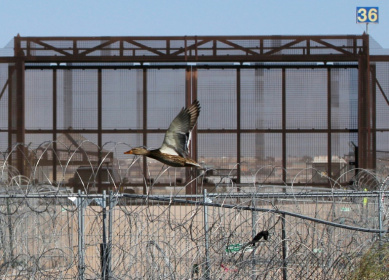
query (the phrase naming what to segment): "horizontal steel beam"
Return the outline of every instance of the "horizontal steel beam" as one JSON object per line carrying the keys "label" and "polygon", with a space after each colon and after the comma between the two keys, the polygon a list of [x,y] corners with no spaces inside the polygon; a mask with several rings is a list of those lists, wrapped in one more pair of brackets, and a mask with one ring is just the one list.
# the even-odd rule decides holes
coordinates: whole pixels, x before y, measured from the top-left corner
{"label": "horizontal steel beam", "polygon": [[[361,198],[368,197],[378,197],[382,196],[387,197],[389,196],[389,191],[345,191],[330,189],[326,192],[303,192],[298,193],[272,192],[240,193],[208,193],[206,197],[213,198],[223,199],[244,198],[250,199],[267,198],[306,198],[310,197],[321,198],[344,198],[357,197]],[[53,193],[49,194],[41,193],[13,194],[5,193],[1,193],[0,198],[18,198],[22,199],[35,198],[70,198],[74,197],[93,198],[102,198],[104,194],[84,194],[70,193],[66,194],[60,193]],[[197,195],[192,194],[188,195],[148,195],[120,193],[114,192],[114,198],[142,199],[147,199],[151,200],[156,199],[169,199],[173,198],[178,199],[203,199],[203,194]],[[266,188],[267,187],[273,187],[273,185],[255,185]],[[284,185],[283,188],[291,188],[291,185]]]}
{"label": "horizontal steel beam", "polygon": [[304,64],[288,63],[272,64],[254,63],[250,64],[234,63],[214,63],[210,64],[204,63],[186,64],[173,64],[175,63],[163,64],[123,65],[114,63],[101,65],[88,63],[81,65],[71,65],[52,63],[48,64],[27,64],[25,68],[27,70],[33,69],[44,70],[70,70],[74,69],[85,70],[96,70],[100,69],[105,70],[128,70],[151,69],[186,69],[189,67],[195,67],[198,69],[280,69],[284,68],[289,69],[324,69],[333,68],[338,69],[353,68],[357,69],[358,65],[352,62],[341,64],[337,64],[318,62],[308,62]]}
{"label": "horizontal steel beam", "polygon": [[51,56],[43,56],[25,57],[24,59],[26,63],[43,63],[47,62],[66,63],[86,62],[91,63],[107,62],[112,63],[148,63],[161,62],[168,63],[191,62],[209,62],[207,63],[216,62],[295,62],[354,62],[358,61],[358,56],[351,56],[340,54],[331,54],[327,55],[272,55],[270,56],[266,55],[246,56],[236,55],[200,56],[196,57],[192,56],[187,56],[186,58],[173,56],[155,57],[157,56],[121,56],[117,57],[113,56],[93,56],[87,57],[73,56],[69,57]]}
{"label": "horizontal steel beam", "polygon": [[[349,128],[340,129],[284,129],[286,130],[269,128],[267,129],[240,129],[239,132],[242,133],[283,133],[281,132],[290,133],[329,133],[327,132],[336,133],[357,133],[359,129],[347,129]],[[57,129],[56,132],[59,133],[86,133],[91,134],[100,132],[105,134],[126,133],[136,134],[149,133],[165,133],[167,129],[145,129],[147,130],[139,129],[104,129],[100,130],[96,129],[77,129],[67,130]],[[236,133],[239,131],[236,129],[199,129],[196,131],[200,134],[214,133],[221,134]],[[26,134],[48,134],[52,133],[53,129],[25,129]],[[15,130],[1,129],[0,128],[0,132],[16,132]],[[387,129],[377,129],[377,131],[387,131]]]}
{"label": "horizontal steel beam", "polygon": [[15,56],[23,56],[24,62],[140,62],[222,62],[229,61],[233,62],[264,61],[357,61],[360,53],[366,53],[364,41],[369,37],[365,35],[337,35],[333,36],[168,36],[148,37],[144,36],[130,37],[15,37]]}

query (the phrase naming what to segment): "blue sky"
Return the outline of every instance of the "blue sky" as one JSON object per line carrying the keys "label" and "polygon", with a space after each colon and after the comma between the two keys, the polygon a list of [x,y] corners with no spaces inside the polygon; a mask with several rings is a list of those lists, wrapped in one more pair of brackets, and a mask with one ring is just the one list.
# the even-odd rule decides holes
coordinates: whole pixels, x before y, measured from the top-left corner
{"label": "blue sky", "polygon": [[139,36],[176,35],[305,35],[362,34],[365,29],[365,24],[356,24],[356,6],[378,6],[380,11],[380,24],[369,24],[369,32],[384,48],[389,48],[389,0],[383,0],[239,0],[136,0],[69,0],[63,1],[49,0],[0,0],[0,47],[4,47],[18,32],[22,36]]}

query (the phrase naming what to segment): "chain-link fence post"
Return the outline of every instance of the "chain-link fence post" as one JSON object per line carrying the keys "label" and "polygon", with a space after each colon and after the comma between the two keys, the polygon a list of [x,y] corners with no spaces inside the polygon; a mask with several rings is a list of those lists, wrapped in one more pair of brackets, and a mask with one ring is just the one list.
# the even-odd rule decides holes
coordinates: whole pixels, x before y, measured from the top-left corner
{"label": "chain-link fence post", "polygon": [[102,235],[101,254],[101,272],[102,278],[103,280],[107,280],[108,279],[107,270],[107,255],[108,257],[107,250],[107,217],[106,208],[107,204],[106,201],[107,199],[106,190],[103,190],[102,202],[101,207],[102,205],[102,213],[103,217],[102,224]]}
{"label": "chain-link fence post", "polygon": [[284,212],[282,215],[281,223],[282,221],[282,232],[281,236],[282,240],[282,266],[283,280],[287,280],[287,262],[288,252],[286,236],[286,216]]}
{"label": "chain-link fence post", "polygon": [[7,218],[8,226],[9,244],[9,255],[7,260],[6,251],[8,250],[4,250],[5,252],[5,258],[6,262],[11,262],[11,266],[14,267],[14,241],[13,230],[12,217],[10,207],[9,198],[6,198],[7,210]]}
{"label": "chain-link fence post", "polygon": [[[256,234],[256,211],[254,210],[256,205],[255,197],[255,193],[252,199],[252,209],[251,213],[252,217],[252,238],[254,238]],[[255,264],[256,266],[255,257],[255,248],[252,255],[252,277],[250,277],[254,280],[256,279],[255,272]]]}
{"label": "chain-link fence post", "polygon": [[109,211],[108,216],[109,214],[108,221],[108,242],[107,247],[108,245],[107,252],[107,273],[108,279],[111,279],[112,275],[111,277],[112,270],[111,272],[112,264],[112,247],[113,227],[113,209],[115,205],[113,196],[113,192],[112,189],[109,193]]}
{"label": "chain-link fence post", "polygon": [[84,252],[85,254],[84,228],[84,219],[85,213],[84,208],[85,206],[84,199],[82,196],[83,192],[82,194],[80,190],[78,192],[77,202],[78,212],[78,279],[80,280],[84,280],[85,264],[85,259]]}
{"label": "chain-link fence post", "polygon": [[378,213],[379,231],[380,229],[379,237],[380,243],[381,241],[383,236],[382,227],[382,219],[383,209],[382,205],[384,202],[384,193],[383,191],[387,181],[389,178],[389,174],[383,181],[379,188],[378,199]]}
{"label": "chain-link fence post", "polygon": [[383,260],[382,249],[382,242],[383,234],[382,230],[383,228],[382,219],[383,209],[384,197],[384,193],[383,191],[389,176],[385,176],[387,177],[385,178],[380,186],[377,198],[378,198],[378,213],[379,233],[379,262],[381,266]]}
{"label": "chain-link fence post", "polygon": [[205,256],[204,275],[204,279],[208,280],[209,278],[210,280],[210,269],[209,262],[210,264],[209,255],[209,248],[208,229],[209,231],[208,224],[208,208],[206,204],[208,201],[207,195],[207,191],[205,188],[203,193],[204,211],[204,230],[205,236],[204,234],[205,246]]}

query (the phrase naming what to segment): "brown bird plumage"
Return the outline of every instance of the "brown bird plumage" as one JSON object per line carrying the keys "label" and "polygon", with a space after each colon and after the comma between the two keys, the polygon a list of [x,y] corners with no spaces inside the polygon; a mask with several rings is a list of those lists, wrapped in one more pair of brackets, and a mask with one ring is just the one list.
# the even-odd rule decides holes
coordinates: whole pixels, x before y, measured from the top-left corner
{"label": "brown bird plumage", "polygon": [[170,166],[177,167],[202,167],[195,161],[188,157],[188,147],[190,142],[192,130],[196,124],[201,108],[199,103],[196,99],[189,107],[183,108],[171,123],[166,133],[161,147],[158,149],[149,150],[142,147],[134,148],[124,153],[126,154],[143,155],[157,160]]}

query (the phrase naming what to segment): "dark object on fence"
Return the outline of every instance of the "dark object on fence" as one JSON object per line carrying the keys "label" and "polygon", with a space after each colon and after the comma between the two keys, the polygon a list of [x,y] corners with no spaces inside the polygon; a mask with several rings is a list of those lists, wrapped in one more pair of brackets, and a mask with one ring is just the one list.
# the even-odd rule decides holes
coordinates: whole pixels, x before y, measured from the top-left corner
{"label": "dark object on fence", "polygon": [[103,243],[100,243],[100,256],[101,274],[102,280],[104,280],[108,279],[108,255],[107,244]]}
{"label": "dark object on fence", "polygon": [[194,279],[194,275],[198,276],[199,274],[199,265],[195,263],[194,265],[193,263],[192,269],[191,278]]}
{"label": "dark object on fence", "polygon": [[251,243],[252,243],[253,246],[255,246],[255,243],[259,241],[261,239],[262,239],[263,236],[264,240],[268,240],[269,232],[267,231],[260,231],[253,239]]}

